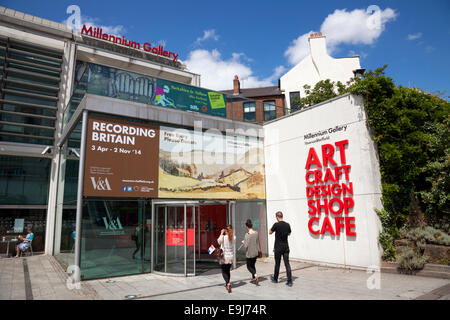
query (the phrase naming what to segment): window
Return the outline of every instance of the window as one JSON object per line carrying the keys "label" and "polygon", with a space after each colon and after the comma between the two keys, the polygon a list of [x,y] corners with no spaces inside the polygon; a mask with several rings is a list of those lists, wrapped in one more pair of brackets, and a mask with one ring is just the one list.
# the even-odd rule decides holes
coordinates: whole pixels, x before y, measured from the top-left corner
{"label": "window", "polygon": [[243,104],[244,110],[244,121],[252,122],[256,122],[256,111],[255,102],[246,102]]}
{"label": "window", "polygon": [[290,101],[291,103],[293,99],[296,98],[300,98],[300,92],[298,91],[294,91],[289,93]]}
{"label": "window", "polygon": [[0,203],[3,205],[46,205],[48,198],[48,191],[50,175],[51,160],[46,158],[23,157],[2,155],[0,157]]}
{"label": "window", "polygon": [[264,101],[264,120],[267,121],[271,120],[276,118],[276,107],[274,99],[269,101]]}

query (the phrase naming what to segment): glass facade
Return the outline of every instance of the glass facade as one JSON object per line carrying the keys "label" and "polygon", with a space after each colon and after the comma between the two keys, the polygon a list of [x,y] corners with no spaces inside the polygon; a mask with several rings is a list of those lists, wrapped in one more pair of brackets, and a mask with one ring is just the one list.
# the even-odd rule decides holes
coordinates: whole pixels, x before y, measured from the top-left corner
{"label": "glass facade", "polygon": [[[235,235],[237,240],[238,238],[237,244],[241,242],[244,238],[247,231],[245,225],[247,219],[251,219],[253,224],[253,229],[257,231],[259,236],[260,248],[264,256],[268,255],[267,249],[268,243],[267,234],[266,211],[265,201],[250,201],[240,200],[236,202],[235,227]],[[246,261],[245,250],[242,249],[236,252],[236,259],[242,261]]]}
{"label": "glass facade", "polygon": [[[31,227],[34,234],[34,238],[32,242],[32,246],[33,252],[43,252],[45,243],[46,231],[46,217],[47,209],[35,209],[14,208],[0,209],[0,238],[14,239],[18,237],[19,235],[26,236],[28,227]],[[11,243],[0,242],[0,254],[6,254],[7,250],[11,257],[15,252],[15,246],[18,242],[9,242]],[[6,249],[8,244],[9,250]]]}
{"label": "glass facade", "polygon": [[52,145],[54,141],[56,114],[59,90],[62,56],[60,52],[15,41],[0,37],[0,59],[3,70],[1,78],[0,105],[0,141],[4,141],[48,145]]}
{"label": "glass facade", "polygon": [[[60,121],[63,126],[69,122],[86,93],[222,117],[226,117],[226,95],[205,89],[152,77],[116,68],[78,61],[75,65],[68,65],[63,58],[64,49],[53,49],[39,43],[31,43],[0,36],[0,144],[13,147],[0,156],[0,237],[13,238],[25,233],[27,227],[32,227],[34,233],[33,252],[43,252],[49,248],[45,245],[47,214],[55,213],[53,251],[55,258],[66,268],[75,263],[75,242],[77,238],[81,240],[80,264],[82,279],[90,279],[150,272],[153,264],[155,270],[171,273],[195,274],[198,261],[216,264],[215,258],[208,254],[208,247],[216,241],[219,232],[231,219],[228,205],[231,201],[219,201],[215,204],[201,205],[198,199],[191,202],[196,204],[165,207],[164,217],[159,216],[159,211],[154,212],[155,223],[165,223],[163,234],[152,222],[152,199],[122,198],[98,198],[84,197],[81,204],[81,229],[77,235],[76,223],[78,182],[80,158],[81,120],[58,151],[56,146]],[[64,109],[63,118],[59,119],[61,100],[60,89],[66,87],[66,79],[74,67],[75,80],[70,101]],[[186,246],[168,245],[169,238],[176,242],[179,229],[187,230]],[[256,122],[255,102],[245,105],[245,121]],[[40,154],[41,146],[44,151],[47,145],[53,147],[49,154]],[[0,242],[0,254],[7,250],[6,242]],[[9,243],[9,254],[14,253],[14,243]],[[150,123],[140,119],[126,119],[132,121]],[[164,254],[157,248],[164,243]],[[16,155],[6,155],[12,151],[19,150]],[[164,270],[159,266],[164,258]],[[118,114],[110,118],[121,118]],[[45,38],[45,31],[39,35]],[[53,201],[56,196],[56,210]],[[155,238],[150,237],[153,230]]]}
{"label": "glass facade", "polygon": [[48,200],[48,183],[50,175],[51,160],[46,158],[40,158],[24,157],[0,155],[0,205],[46,205]]}
{"label": "glass facade", "polygon": [[81,240],[82,244],[80,264],[82,280],[139,273],[150,271],[151,237],[151,207],[143,200],[118,200],[96,199],[85,199],[83,205],[82,229]]}
{"label": "glass facade", "polygon": [[[26,227],[31,227],[35,236],[32,244],[34,252],[40,252],[44,251],[46,224],[46,218],[48,195],[48,183],[50,174],[51,160],[46,158],[37,158],[0,155],[0,237],[6,237],[9,239],[17,238],[18,235],[26,235]],[[6,243],[2,243],[0,247],[0,253],[6,253]],[[10,243],[9,254],[14,252],[14,243]]]}
{"label": "glass facade", "polygon": [[[54,142],[56,115],[60,84],[60,78],[62,58],[62,52],[5,37],[0,37],[0,65],[2,69],[0,77],[0,142],[15,143],[22,143],[21,147],[31,144],[47,146],[52,146]],[[0,155],[0,236],[10,240],[15,240],[19,234],[24,235],[28,226],[32,227],[35,237],[32,244],[34,253],[44,251],[46,233],[47,207],[49,192],[49,182],[52,163],[51,159],[29,153],[34,157],[5,155]],[[9,253],[14,252],[14,243],[10,243]],[[6,243],[1,243],[0,252],[6,249]]]}
{"label": "glass facade", "polygon": [[64,112],[64,123],[68,123],[85,93],[88,93],[120,99],[188,111],[198,112],[215,116],[226,117],[226,96],[221,93],[152,77],[123,70],[106,66],[83,62],[77,62],[75,85],[71,100]]}

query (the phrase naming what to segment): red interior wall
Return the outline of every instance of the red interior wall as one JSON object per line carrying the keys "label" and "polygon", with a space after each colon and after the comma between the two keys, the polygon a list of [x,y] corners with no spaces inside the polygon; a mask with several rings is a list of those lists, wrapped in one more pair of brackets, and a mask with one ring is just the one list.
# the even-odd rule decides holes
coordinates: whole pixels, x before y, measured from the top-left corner
{"label": "red interior wall", "polygon": [[[226,218],[226,205],[200,205],[200,228],[201,232],[200,237],[200,253],[207,253],[209,247],[212,243],[217,248],[217,239],[220,234],[220,230],[225,228],[227,223]],[[208,227],[209,231],[205,231]]]}

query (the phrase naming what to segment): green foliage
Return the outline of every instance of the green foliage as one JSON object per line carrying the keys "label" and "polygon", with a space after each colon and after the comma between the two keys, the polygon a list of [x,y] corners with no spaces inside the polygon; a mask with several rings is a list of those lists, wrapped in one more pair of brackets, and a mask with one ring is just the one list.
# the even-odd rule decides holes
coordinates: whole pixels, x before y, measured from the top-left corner
{"label": "green foliage", "polygon": [[411,241],[413,245],[403,250],[397,258],[398,267],[399,271],[404,271],[409,272],[422,269],[427,261],[427,257],[423,255],[426,244],[446,245],[450,245],[450,236],[444,231],[428,226],[418,227],[410,229],[405,225],[401,231],[403,237]]}
{"label": "green foliage", "polygon": [[427,261],[427,258],[422,255],[412,248],[407,248],[401,253],[397,259],[398,269],[400,272],[409,273],[413,273],[414,271],[423,269]]}
{"label": "green foliage", "polygon": [[408,230],[404,228],[401,233],[406,239],[413,241],[417,248],[421,250],[425,250],[425,244],[429,243],[430,244],[445,245],[450,246],[450,236],[445,232],[441,230],[434,228],[431,226],[426,226],[422,227],[419,227]]}
{"label": "green foliage", "polygon": [[[365,96],[368,119],[368,123],[373,130],[373,138],[377,145],[379,155],[382,184],[382,198],[384,209],[390,215],[390,227],[384,226],[382,233],[388,233],[391,237],[384,235],[380,237],[380,241],[387,239],[396,240],[399,236],[398,229],[406,223],[411,212],[411,199],[419,197],[420,209],[424,209],[427,214],[427,223],[448,219],[449,208],[449,178],[450,174],[449,157],[449,129],[448,125],[450,110],[449,102],[432,95],[413,88],[396,87],[391,77],[385,77],[386,66],[366,73],[363,79],[348,87],[346,91]],[[413,262],[418,259],[404,256],[403,260]],[[391,257],[392,250],[387,246],[388,252],[383,255]]]}
{"label": "green foliage", "polygon": [[383,253],[382,258],[385,260],[394,260],[396,255],[396,251],[394,243],[395,237],[399,232],[396,226],[393,222],[393,215],[384,209],[380,210],[376,209],[375,210],[379,217],[382,225],[382,229],[379,235],[378,239],[383,249]]}
{"label": "green foliage", "polygon": [[306,96],[301,98],[297,97],[291,101],[291,110],[296,111],[316,104],[333,98],[341,94],[343,94],[346,89],[345,85],[338,81],[337,83],[330,80],[331,79],[325,79],[327,80],[322,80],[316,83],[313,89],[308,85],[304,85],[305,93]]}
{"label": "green foliage", "polygon": [[425,212],[429,220],[436,224],[442,222],[449,225],[450,188],[450,119],[448,116],[442,123],[430,123],[425,125],[427,132],[425,137],[428,149],[432,159],[422,168],[422,172],[425,176],[425,181],[430,185],[429,189],[420,191],[421,198],[425,206]]}
{"label": "green foliage", "polygon": [[[367,71],[362,79],[354,78],[345,85],[327,80],[318,82],[312,90],[310,86],[304,86],[307,96],[294,101],[299,109],[330,99],[340,94],[349,92],[364,97],[367,121],[372,130],[373,139],[376,144],[379,156],[382,185],[382,199],[384,210],[377,212],[384,226],[378,238],[384,250],[383,258],[392,260],[396,254],[393,242],[400,237],[399,229],[408,222],[413,214],[424,212],[426,223],[437,226],[448,233],[450,217],[450,103],[434,95],[423,92],[419,89],[396,86],[392,78],[385,75],[386,65],[373,71]],[[403,260],[412,263],[421,262],[411,256],[403,256]],[[418,201],[417,209],[412,210],[412,200]]]}

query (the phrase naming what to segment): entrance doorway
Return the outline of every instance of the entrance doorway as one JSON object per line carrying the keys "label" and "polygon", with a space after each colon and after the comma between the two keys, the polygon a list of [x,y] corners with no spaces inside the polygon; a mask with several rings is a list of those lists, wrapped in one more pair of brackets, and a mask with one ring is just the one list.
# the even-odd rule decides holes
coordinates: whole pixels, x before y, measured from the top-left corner
{"label": "entrance doorway", "polygon": [[152,272],[185,276],[191,276],[214,266],[210,263],[216,263],[215,255],[207,253],[211,244],[218,248],[217,239],[222,229],[232,222],[234,214],[234,203],[229,201],[158,201],[153,202],[153,235]]}

